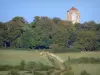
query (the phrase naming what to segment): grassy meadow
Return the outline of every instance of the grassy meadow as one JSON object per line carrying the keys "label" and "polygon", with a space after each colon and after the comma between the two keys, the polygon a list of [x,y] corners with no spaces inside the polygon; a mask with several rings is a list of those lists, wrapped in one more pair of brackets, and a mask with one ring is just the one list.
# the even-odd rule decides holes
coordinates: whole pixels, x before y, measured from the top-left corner
{"label": "grassy meadow", "polygon": [[[42,55],[41,57],[38,51],[33,51],[19,50],[0,50],[0,65],[3,64],[15,65],[19,64],[21,60],[25,60],[26,62],[31,61],[43,61],[45,64],[46,61],[44,57]],[[92,75],[100,75],[100,64],[72,64],[72,67],[74,71],[75,75],[79,75],[82,70],[86,70],[88,72]],[[100,57],[100,52],[81,52],[77,53],[59,53],[55,55],[58,55],[61,59],[66,60],[67,60],[69,56],[72,58],[87,57]],[[0,72],[0,74],[4,73],[5,72]]]}
{"label": "grassy meadow", "polygon": [[[41,57],[38,51],[33,51],[19,50],[0,50],[0,64],[15,64],[13,65],[20,64],[18,63],[22,60],[29,61],[35,61],[33,60],[41,61],[45,61],[44,57],[42,55]],[[100,52],[77,52],[79,53],[75,52],[77,53],[59,53],[55,55],[59,56],[61,59],[66,60],[67,60],[69,56],[72,58],[86,57],[100,57]]]}

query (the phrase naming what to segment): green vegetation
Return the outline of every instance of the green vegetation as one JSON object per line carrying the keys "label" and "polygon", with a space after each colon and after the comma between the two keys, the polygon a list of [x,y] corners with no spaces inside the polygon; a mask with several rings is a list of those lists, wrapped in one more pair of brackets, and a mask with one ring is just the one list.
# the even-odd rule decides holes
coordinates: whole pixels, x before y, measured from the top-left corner
{"label": "green vegetation", "polygon": [[[1,70],[0,72],[0,74],[5,75],[6,75],[10,72],[13,72],[10,70],[14,70],[14,74],[16,72],[22,74],[20,75],[27,74],[25,75],[30,75],[30,72],[31,74],[33,70],[32,70],[33,68],[33,66],[36,71],[35,73],[37,73],[37,75],[43,73],[41,74],[47,75],[47,73],[51,73],[53,70],[55,68],[48,63],[49,62],[46,58],[45,60],[45,57],[40,56],[39,52],[40,53],[41,52],[35,51],[33,51],[29,50],[31,51],[21,50],[0,50],[0,69],[3,68],[2,71]],[[81,75],[81,72],[85,71],[84,70],[91,75],[100,75],[100,64],[97,63],[100,57],[100,52],[76,52],[78,53],[74,52],[76,53],[57,53],[56,55],[65,60],[67,64],[67,61],[66,60],[70,61],[68,62],[72,61],[74,62],[75,59],[75,63],[73,63],[71,65],[73,71],[71,73],[72,75],[74,71],[74,75]],[[92,61],[93,63],[94,64],[88,63],[88,59]],[[67,67],[69,66],[70,69],[70,64],[68,64]],[[48,70],[49,68],[50,69],[49,71],[51,72],[48,72]],[[77,62],[81,62],[82,63],[77,63]],[[97,62],[95,61],[96,59],[97,61]],[[24,68],[24,72],[23,70]],[[69,72],[70,74],[70,71]]]}
{"label": "green vegetation", "polygon": [[13,69],[9,71],[7,75],[20,75],[18,72],[18,70],[14,69]]}
{"label": "green vegetation", "polygon": [[[53,54],[53,55],[52,57],[52,53],[47,52],[46,55],[47,59],[48,57],[49,62],[51,62],[51,66],[50,64],[46,65],[44,64],[46,63],[42,63],[38,61],[34,62],[29,62],[29,63],[25,65],[25,61],[21,61],[20,66],[19,64],[20,69],[16,68],[18,67],[14,67],[10,66],[12,67],[8,69],[12,69],[8,72],[8,75],[20,75],[18,71],[16,69],[30,72],[32,75],[66,75],[66,74],[70,75],[74,75],[73,71],[72,73],[72,68],[67,66],[71,66],[69,65],[65,65],[68,63],[63,62],[58,59],[58,56],[57,56]],[[0,69],[2,70],[6,70],[4,68],[6,67],[7,68],[9,67],[7,66],[4,67],[4,66]],[[45,71],[44,73],[42,72]]]}
{"label": "green vegetation", "polygon": [[87,73],[85,70],[81,72],[81,75],[89,75],[91,74]]}
{"label": "green vegetation", "polygon": [[[2,49],[4,50],[0,50],[0,63],[1,65],[6,64],[13,65],[17,65],[21,62],[19,61],[25,60],[27,64],[28,61],[38,61],[45,62],[46,60],[41,58],[44,58],[40,56],[40,52],[36,50],[37,51],[34,51],[30,50],[32,51],[22,50],[6,50]],[[83,57],[89,57],[100,58],[100,52],[76,52],[74,53],[57,53],[56,55],[60,57],[61,59],[66,60],[67,60],[69,56],[71,59],[75,59]]]}
{"label": "green vegetation", "polygon": [[[96,51],[100,50],[100,24],[95,23],[94,21],[86,22],[82,24],[73,24],[70,22],[62,20],[61,19],[56,17],[52,18],[47,17],[43,16],[44,17],[35,16],[33,22],[29,23],[22,17],[17,16],[13,18],[11,18],[13,19],[7,22],[0,22],[0,48],[16,48],[33,49],[45,49],[52,50],[52,52],[65,52],[74,51],[72,52],[79,51]],[[52,48],[54,49],[51,49]]]}
{"label": "green vegetation", "polygon": [[[0,22],[0,67],[0,75],[43,75],[88,75],[100,75],[100,30],[100,24],[95,23],[94,21],[86,22],[82,24],[76,23],[77,24],[73,24],[70,22],[59,19],[61,18],[53,17],[55,18],[43,17],[35,16],[33,22],[29,23],[22,17],[16,16],[11,20],[7,22]],[[47,60],[41,56],[40,55],[41,50],[48,51],[54,53],[66,62],[63,63],[48,55],[47,54],[48,59],[49,60]],[[3,70],[5,73],[3,74]],[[50,63],[51,61],[51,65]]]}
{"label": "green vegetation", "polygon": [[[82,71],[87,70],[85,71],[91,75],[100,75],[100,64],[83,64],[85,65],[81,64],[76,65],[78,64],[73,64],[71,65],[74,72],[74,75],[80,75]],[[7,75],[8,73],[8,71],[0,71],[0,75]],[[22,75],[25,73],[27,74],[25,75],[29,75],[31,74],[26,72],[28,71],[20,71],[18,72]]]}
{"label": "green vegetation", "polygon": [[78,64],[83,63],[87,63],[96,64],[100,64],[100,58],[90,57],[83,57],[79,58],[76,59],[74,58],[75,59],[70,59],[69,62],[74,63],[80,63]]}
{"label": "green vegetation", "polygon": [[25,62],[23,59],[20,64],[20,70],[24,70],[25,68],[26,63]]}

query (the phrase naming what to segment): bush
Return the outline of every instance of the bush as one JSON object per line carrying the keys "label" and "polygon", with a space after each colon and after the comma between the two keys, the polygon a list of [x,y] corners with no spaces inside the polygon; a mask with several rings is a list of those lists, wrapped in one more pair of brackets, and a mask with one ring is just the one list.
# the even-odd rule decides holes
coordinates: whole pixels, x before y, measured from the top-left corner
{"label": "bush", "polygon": [[9,71],[8,74],[9,75],[20,75],[18,71],[19,70],[13,69]]}
{"label": "bush", "polygon": [[55,53],[59,53],[72,52],[81,52],[81,50],[80,49],[72,48],[68,48],[60,46],[59,48],[58,44],[53,44],[50,46],[51,50],[50,52]]}
{"label": "bush", "polygon": [[35,70],[35,66],[36,62],[35,61],[31,61],[27,63],[25,67],[25,70],[29,71],[27,72],[32,72],[34,67]]}
{"label": "bush", "polygon": [[0,65],[0,71],[7,71],[11,69],[16,69],[21,70],[23,68],[19,65],[14,65],[16,66],[8,65]]}
{"label": "bush", "polygon": [[47,65],[43,64],[45,63],[39,62],[32,61],[28,62],[28,64],[26,66],[25,70],[30,71],[28,72],[32,72],[32,69],[42,71],[40,70],[46,71],[50,69],[53,69],[54,67]]}
{"label": "bush", "polygon": [[55,53],[59,52],[60,49],[59,48],[58,44],[53,44],[49,47],[51,48],[50,52]]}
{"label": "bush", "polygon": [[20,70],[24,70],[25,68],[26,63],[25,62],[23,59],[20,63]]}
{"label": "bush", "polygon": [[80,75],[91,75],[88,73],[84,70],[83,70]]}
{"label": "bush", "polygon": [[0,65],[0,71],[8,71],[8,70],[13,68],[13,66],[7,65]]}
{"label": "bush", "polygon": [[21,70],[20,65],[15,65],[14,67],[13,65],[11,69],[15,69],[20,70],[20,68]]}
{"label": "bush", "polygon": [[94,51],[100,51],[100,47],[99,47]]}
{"label": "bush", "polygon": [[74,73],[71,69],[70,71],[67,71],[63,74],[61,75],[74,75]]}
{"label": "bush", "polygon": [[100,62],[100,58],[88,57],[80,57],[82,58],[72,59],[68,60],[72,63],[86,63],[99,64]]}
{"label": "bush", "polygon": [[72,48],[63,48],[62,50],[65,52],[81,52],[81,50],[80,49]]}

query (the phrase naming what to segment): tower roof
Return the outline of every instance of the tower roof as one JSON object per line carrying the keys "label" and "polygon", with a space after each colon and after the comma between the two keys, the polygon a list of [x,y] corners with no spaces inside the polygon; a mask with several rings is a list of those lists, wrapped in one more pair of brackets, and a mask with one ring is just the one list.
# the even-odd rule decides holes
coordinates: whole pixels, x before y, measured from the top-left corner
{"label": "tower roof", "polygon": [[74,10],[79,11],[74,7],[73,7],[69,10]]}

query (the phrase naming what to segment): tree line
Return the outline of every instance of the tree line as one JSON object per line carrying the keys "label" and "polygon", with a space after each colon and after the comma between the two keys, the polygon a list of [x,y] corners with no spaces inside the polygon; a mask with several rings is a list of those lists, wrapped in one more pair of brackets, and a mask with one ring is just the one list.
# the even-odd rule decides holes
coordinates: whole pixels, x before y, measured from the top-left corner
{"label": "tree line", "polygon": [[13,18],[11,18],[13,19],[7,22],[0,22],[0,48],[24,48],[29,49],[27,48],[34,49],[52,49],[50,48],[58,49],[56,48],[60,49],[64,48],[65,49],[78,49],[82,51],[95,51],[100,50],[100,23],[97,23],[93,21],[85,22],[81,24],[82,23],[77,23],[73,24],[72,22],[64,20],[61,20],[61,19],[57,17],[51,18],[44,16],[35,16],[33,21],[30,23],[27,21],[22,17],[17,16]]}

